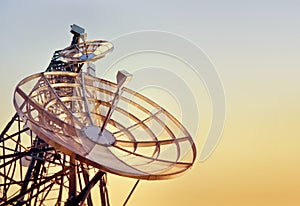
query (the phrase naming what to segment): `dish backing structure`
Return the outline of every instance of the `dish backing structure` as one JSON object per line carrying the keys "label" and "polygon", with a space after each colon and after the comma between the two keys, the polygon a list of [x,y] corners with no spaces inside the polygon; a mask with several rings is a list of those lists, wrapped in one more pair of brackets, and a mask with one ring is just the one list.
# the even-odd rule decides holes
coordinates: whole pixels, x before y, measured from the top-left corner
{"label": "dish backing structure", "polygon": [[56,50],[46,71],[26,77],[16,87],[14,94],[14,105],[17,112],[2,131],[0,139],[0,205],[86,205],[90,206],[100,202],[104,206],[109,205],[108,191],[106,185],[107,173],[138,179],[124,204],[125,205],[136,186],[139,180],[157,180],[173,178],[187,170],[193,165],[196,155],[196,149],[193,139],[181,123],[163,108],[146,97],[125,87],[126,82],[130,81],[132,75],[123,70],[116,73],[116,83],[96,77],[94,61],[101,59],[113,50],[113,44],[103,40],[87,41],[84,29],[74,24],[70,27],[73,38],[70,46],[62,50]]}

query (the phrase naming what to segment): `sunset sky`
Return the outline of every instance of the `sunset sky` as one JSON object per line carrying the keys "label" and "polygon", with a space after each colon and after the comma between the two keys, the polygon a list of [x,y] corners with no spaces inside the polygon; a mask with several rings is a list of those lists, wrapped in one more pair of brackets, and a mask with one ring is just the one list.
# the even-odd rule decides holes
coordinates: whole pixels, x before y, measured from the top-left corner
{"label": "sunset sky", "polygon": [[[22,1],[13,0],[0,2],[0,21],[1,31],[0,46],[1,90],[0,126],[2,129],[15,113],[12,102],[14,88],[20,80],[32,74],[44,71],[50,61],[53,51],[63,48],[70,44],[72,36],[69,32],[71,24],[77,24],[85,28],[88,34],[88,39],[99,39],[114,40],[125,34],[148,30],[163,31],[182,37],[200,48],[212,63],[225,93],[226,116],[222,136],[214,152],[204,161],[197,159],[192,169],[176,179],[160,181],[141,181],[129,202],[129,206],[201,205],[206,206],[267,206],[294,206],[300,203],[300,132],[299,128],[300,104],[300,58],[300,2],[295,0],[276,1],[239,1],[235,0],[223,1],[219,0],[207,1],[164,1],[154,0],[145,2],[135,0],[111,2],[67,0],[37,1],[32,0]],[[213,110],[203,82],[195,83],[193,77],[183,72],[182,79],[191,84],[192,91],[197,91],[195,96],[201,120],[198,126],[200,130],[196,138],[199,155],[211,123]],[[121,205],[134,184],[134,180],[109,175],[110,205]],[[172,113],[180,115],[180,107],[165,100],[161,102]],[[143,93],[151,99],[159,101],[153,88]],[[184,66],[174,61],[171,65],[180,73]],[[142,62],[149,61],[146,56],[136,56]],[[129,60],[123,64],[132,67],[139,65],[128,63]],[[188,129],[194,126],[191,122],[185,125]],[[152,58],[160,58],[153,54]],[[95,65],[100,67],[101,63]]]}

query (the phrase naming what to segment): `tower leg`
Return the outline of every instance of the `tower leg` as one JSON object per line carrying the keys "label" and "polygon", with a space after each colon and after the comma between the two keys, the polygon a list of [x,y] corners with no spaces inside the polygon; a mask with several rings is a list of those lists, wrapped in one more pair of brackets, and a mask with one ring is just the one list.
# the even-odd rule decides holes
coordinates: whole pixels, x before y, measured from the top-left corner
{"label": "tower leg", "polygon": [[72,157],[71,155],[70,160],[71,168],[69,172],[70,172],[69,175],[70,176],[69,183],[69,197],[70,201],[71,199],[76,197],[76,162],[75,157]]}

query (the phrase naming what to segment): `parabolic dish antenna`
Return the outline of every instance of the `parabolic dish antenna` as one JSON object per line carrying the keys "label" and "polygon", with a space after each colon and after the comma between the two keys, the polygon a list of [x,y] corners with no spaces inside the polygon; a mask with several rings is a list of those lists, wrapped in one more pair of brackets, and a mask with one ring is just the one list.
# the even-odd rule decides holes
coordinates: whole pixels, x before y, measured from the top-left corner
{"label": "parabolic dish antenna", "polygon": [[60,60],[66,62],[93,62],[102,58],[113,50],[113,46],[110,42],[102,40],[94,40],[96,41],[91,41],[83,42],[73,45],[70,46],[62,50],[60,56]]}
{"label": "parabolic dish antenna", "polygon": [[[87,41],[84,29],[76,25],[72,25],[73,40],[70,46],[64,49],[55,51],[46,72],[37,73],[22,80],[16,87],[14,94],[14,105],[17,112],[3,130],[0,137],[0,205],[85,205],[92,206],[94,202],[101,202],[102,206],[109,205],[108,194],[106,186],[106,172],[126,177],[139,179],[124,204],[125,205],[140,179],[145,180],[158,180],[172,178],[184,172],[193,165],[196,155],[196,148],[192,138],[189,133],[179,121],[163,108],[143,95],[124,87],[133,76],[124,70],[120,71],[116,74],[116,83],[95,76],[95,66],[91,62],[98,60],[113,50],[113,44],[105,40]],[[91,192],[98,181],[100,200],[93,200],[92,196],[96,192]],[[15,127],[17,132],[11,132]]]}
{"label": "parabolic dish antenna", "polygon": [[[178,174],[189,168],[194,162],[196,150],[192,139],[187,131],[172,115],[155,103],[142,95],[124,87],[117,104],[113,105],[113,101],[117,94],[117,84],[82,73],[60,72],[48,72],[33,75],[26,78],[16,87],[14,98],[15,107],[19,115],[32,131],[49,144],[69,155],[76,155],[78,160],[83,161],[105,171],[124,176],[142,179],[166,179]],[[114,106],[114,111],[101,135],[101,129],[109,112]],[[26,90],[30,85],[35,85],[31,90]]]}

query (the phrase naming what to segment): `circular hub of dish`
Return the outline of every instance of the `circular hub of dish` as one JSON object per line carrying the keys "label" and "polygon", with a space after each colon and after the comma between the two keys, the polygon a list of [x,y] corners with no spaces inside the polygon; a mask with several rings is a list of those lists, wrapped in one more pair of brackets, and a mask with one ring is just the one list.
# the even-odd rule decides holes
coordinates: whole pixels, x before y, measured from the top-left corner
{"label": "circular hub of dish", "polygon": [[101,132],[101,128],[97,126],[91,125],[93,126],[89,126],[85,127],[84,132],[85,135],[91,140],[97,143],[104,145],[110,145],[114,144],[115,140],[115,138],[110,132],[105,129]]}

